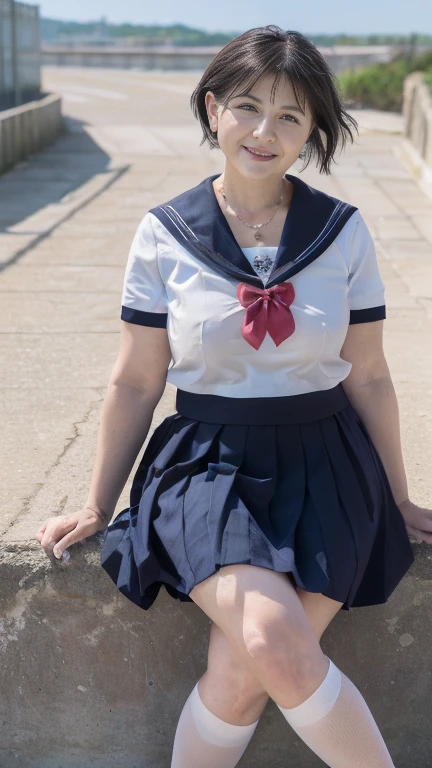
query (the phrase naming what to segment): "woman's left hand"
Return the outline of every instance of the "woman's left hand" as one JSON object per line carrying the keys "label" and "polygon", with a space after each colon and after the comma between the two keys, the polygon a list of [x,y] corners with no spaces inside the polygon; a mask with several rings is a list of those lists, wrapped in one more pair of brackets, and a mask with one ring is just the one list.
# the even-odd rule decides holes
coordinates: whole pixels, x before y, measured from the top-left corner
{"label": "woman's left hand", "polygon": [[423,541],[432,545],[432,510],[420,507],[408,499],[398,505],[405,522],[407,531],[410,538],[416,542]]}

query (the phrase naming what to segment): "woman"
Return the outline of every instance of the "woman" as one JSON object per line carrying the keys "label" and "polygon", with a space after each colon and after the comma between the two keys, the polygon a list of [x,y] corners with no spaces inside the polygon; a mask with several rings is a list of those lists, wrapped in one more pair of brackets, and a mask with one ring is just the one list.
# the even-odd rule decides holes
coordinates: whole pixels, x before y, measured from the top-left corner
{"label": "woman", "polygon": [[[430,513],[409,501],[400,443],[397,402],[382,348],[384,292],[371,235],[356,207],[311,188],[297,176],[286,172],[299,157],[316,160],[327,175],[335,153],[357,124],[344,110],[330,70],[318,50],[302,35],[272,26],[248,30],[224,47],[210,63],[190,99],[210,146],[219,146],[225,156],[225,170],[144,215],[129,253],[122,302],[121,344],[103,408],[94,473],[86,506],[75,514],[50,518],[35,536],[60,557],[67,546],[106,528],[101,564],[125,596],[147,611],[163,583],[173,598],[196,603],[212,621],[207,671],[188,697],[177,727],[171,765],[176,768],[235,766],[246,748],[270,695],[303,741],[331,768],[383,768],[394,764],[359,689],[323,654],[318,641],[339,609],[385,603],[414,560],[409,538],[432,543]],[[107,525],[147,432],[167,380],[177,386],[177,412],[155,429],[132,483],[130,506]]]}

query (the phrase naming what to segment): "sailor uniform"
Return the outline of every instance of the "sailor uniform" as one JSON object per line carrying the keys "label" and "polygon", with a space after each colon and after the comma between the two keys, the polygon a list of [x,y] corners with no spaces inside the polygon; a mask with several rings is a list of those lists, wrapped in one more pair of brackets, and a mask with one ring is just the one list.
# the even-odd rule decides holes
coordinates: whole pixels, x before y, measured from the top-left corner
{"label": "sailor uniform", "polygon": [[167,329],[172,357],[166,379],[177,387],[176,412],[159,425],[150,439],[133,480],[129,507],[121,511],[106,530],[100,563],[123,594],[146,611],[151,606],[163,584],[173,598],[188,602],[190,589],[225,565],[244,563],[292,574],[298,586],[342,602],[344,608],[385,603],[415,559],[402,516],[396,505],[381,460],[342,386],[352,366],[339,356],[349,324],[385,319],[384,286],[379,273],[373,239],[357,208],[307,185],[297,176],[285,174],[295,187],[278,248],[240,248],[220,208],[212,186],[215,175],[145,214],[131,244],[124,282],[121,316],[127,322]]}

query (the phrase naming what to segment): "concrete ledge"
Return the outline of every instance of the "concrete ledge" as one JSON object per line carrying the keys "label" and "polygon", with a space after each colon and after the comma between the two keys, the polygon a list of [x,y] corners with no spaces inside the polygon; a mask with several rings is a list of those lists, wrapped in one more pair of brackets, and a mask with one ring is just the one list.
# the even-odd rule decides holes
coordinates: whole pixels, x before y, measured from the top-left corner
{"label": "concrete ledge", "polygon": [[406,166],[411,174],[416,180],[421,190],[432,200],[432,166],[427,164],[410,140],[404,138],[399,144],[394,147],[394,154],[404,166]]}
{"label": "concrete ledge", "polygon": [[424,72],[415,72],[406,78],[404,84],[404,90],[403,111],[405,122],[405,134],[423,160],[428,166],[432,167],[432,100],[429,88],[424,82]]}
{"label": "concrete ledge", "polygon": [[[223,46],[135,46],[113,45],[100,46],[88,45],[73,45],[57,43],[43,42],[41,48],[41,61],[43,66],[66,66],[119,68],[124,69],[135,68],[144,70],[173,71],[203,71]],[[347,69],[352,69],[371,64],[391,61],[397,53],[403,50],[403,46],[380,45],[374,46],[349,46],[318,47],[334,72],[339,73]],[[430,48],[425,46],[425,51]]]}
{"label": "concrete ledge", "polygon": [[406,78],[404,84],[403,115],[405,137],[393,150],[398,159],[409,171],[425,194],[432,200],[432,100],[429,89],[423,81],[424,72],[415,72]]}
{"label": "concrete ledge", "polygon": [[[0,576],[2,587],[0,628],[1,680],[0,718],[3,725],[1,768],[104,768],[168,768],[177,720],[193,684],[205,671],[210,620],[192,603],[176,603],[163,588],[151,609],[146,613],[120,594],[100,565],[101,533],[71,548],[70,564],[48,559],[36,542],[10,540],[0,547]],[[431,764],[430,718],[431,660],[429,633],[432,586],[428,545],[416,545],[416,561],[386,605],[360,608],[338,614],[323,639],[322,648],[361,690],[378,722],[396,765],[412,768]],[[271,699],[260,721],[256,734],[239,764],[240,768],[263,768],[269,765],[282,765],[287,768],[318,768],[321,764],[289,728]]]}
{"label": "concrete ledge", "polygon": [[58,136],[65,132],[61,110],[61,97],[56,94],[49,94],[39,100],[33,101],[12,109],[5,110],[0,112],[0,175],[11,169],[16,164],[47,146]]}

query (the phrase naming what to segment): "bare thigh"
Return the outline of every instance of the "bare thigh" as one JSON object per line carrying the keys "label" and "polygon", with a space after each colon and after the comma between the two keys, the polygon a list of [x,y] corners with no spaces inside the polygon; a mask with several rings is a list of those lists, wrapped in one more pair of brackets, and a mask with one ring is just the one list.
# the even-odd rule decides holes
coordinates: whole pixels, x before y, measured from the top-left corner
{"label": "bare thigh", "polygon": [[[287,653],[290,646],[307,643],[313,654],[313,645],[318,646],[323,633],[343,604],[316,593],[307,592],[296,586],[292,577],[266,569],[245,565],[225,566],[194,588],[189,595],[212,621],[208,654],[208,669],[199,687],[203,699],[216,715],[223,716],[229,704],[235,713],[249,715],[252,720],[258,718],[268,701],[268,694],[256,673],[248,651],[248,636],[267,622],[276,627],[286,643]],[[286,642],[289,636],[294,643]]]}

